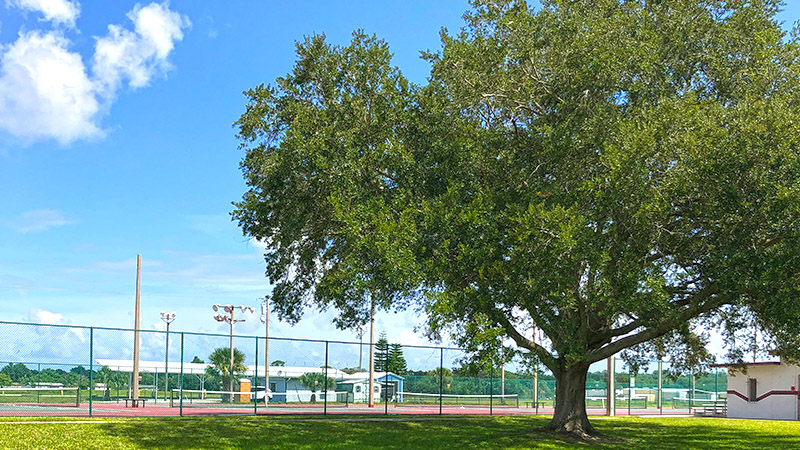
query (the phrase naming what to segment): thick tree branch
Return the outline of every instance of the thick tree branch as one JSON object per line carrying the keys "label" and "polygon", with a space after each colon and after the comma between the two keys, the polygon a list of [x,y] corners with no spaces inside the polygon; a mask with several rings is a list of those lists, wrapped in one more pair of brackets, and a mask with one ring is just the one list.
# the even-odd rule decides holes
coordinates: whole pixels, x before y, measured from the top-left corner
{"label": "thick tree branch", "polygon": [[496,319],[506,332],[515,342],[519,346],[535,352],[544,364],[553,371],[557,367],[556,360],[548,350],[532,340],[527,338],[520,333],[506,316],[498,312]]}
{"label": "thick tree branch", "polygon": [[598,361],[609,357],[624,349],[661,336],[676,328],[676,326],[693,318],[710,311],[724,304],[726,300],[723,298],[716,298],[712,297],[718,293],[718,288],[714,283],[694,294],[689,306],[684,309],[679,315],[672,320],[667,320],[656,326],[644,330],[636,334],[628,336],[613,342],[599,349],[591,351],[588,355],[591,362]]}
{"label": "thick tree branch", "polygon": [[643,319],[637,318],[627,324],[618,328],[610,330],[609,337],[613,337],[622,336],[627,334],[633,331],[642,326]]}

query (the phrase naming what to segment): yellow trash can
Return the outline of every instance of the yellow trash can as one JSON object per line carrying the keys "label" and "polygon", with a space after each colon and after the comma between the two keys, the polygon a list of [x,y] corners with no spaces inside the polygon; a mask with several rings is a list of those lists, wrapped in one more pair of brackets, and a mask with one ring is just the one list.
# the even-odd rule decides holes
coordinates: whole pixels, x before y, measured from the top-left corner
{"label": "yellow trash can", "polygon": [[251,401],[251,396],[253,395],[251,391],[251,379],[241,378],[240,381],[240,388],[238,397],[238,401],[243,403],[247,403]]}

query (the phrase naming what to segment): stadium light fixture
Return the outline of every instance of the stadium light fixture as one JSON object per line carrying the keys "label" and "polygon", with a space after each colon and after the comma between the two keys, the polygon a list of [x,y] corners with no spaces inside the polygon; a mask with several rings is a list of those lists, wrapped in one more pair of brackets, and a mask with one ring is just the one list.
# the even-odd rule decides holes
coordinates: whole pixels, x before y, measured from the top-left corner
{"label": "stadium light fixture", "polygon": [[235,319],[234,312],[237,308],[242,313],[248,312],[253,313],[255,309],[251,306],[238,305],[240,306],[213,304],[212,309],[216,312],[222,309],[226,314],[222,314],[218,313],[213,316],[216,321],[221,322],[227,322],[230,326],[230,357],[229,376],[230,380],[229,385],[229,391],[233,391],[233,373],[234,357],[233,334],[235,323],[244,322],[246,319]]}
{"label": "stadium light fixture", "polygon": [[166,323],[166,337],[165,360],[165,391],[164,400],[167,401],[168,391],[168,384],[169,378],[168,363],[169,341],[169,332],[170,324],[176,319],[176,315],[175,311],[167,312],[161,311],[160,314],[161,319]]}

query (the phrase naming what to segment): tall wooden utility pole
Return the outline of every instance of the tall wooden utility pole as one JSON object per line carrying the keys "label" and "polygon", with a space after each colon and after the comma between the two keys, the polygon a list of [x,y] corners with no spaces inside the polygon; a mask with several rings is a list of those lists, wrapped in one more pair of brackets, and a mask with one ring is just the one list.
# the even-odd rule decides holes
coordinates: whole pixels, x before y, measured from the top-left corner
{"label": "tall wooden utility pole", "polygon": [[374,300],[371,296],[370,328],[370,344],[369,367],[369,383],[368,387],[369,391],[368,396],[368,407],[374,407],[374,379],[375,375],[374,358],[374,335],[375,313],[375,307]]}
{"label": "tall wooden utility pole", "polygon": [[137,269],[136,282],[135,305],[134,341],[133,350],[133,374],[131,398],[133,399],[132,404],[135,408],[137,406],[139,395],[139,340],[140,318],[140,288],[141,266],[141,255],[137,255]]}
{"label": "tall wooden utility pole", "polygon": [[657,364],[658,376],[657,382],[658,396],[657,406],[660,412],[663,406],[662,398],[662,394],[663,382],[662,377],[663,363],[661,355],[659,355],[659,359]]}
{"label": "tall wooden utility pole", "polygon": [[614,354],[608,358],[607,363],[607,389],[606,412],[608,416],[616,416],[615,405],[615,365]]}

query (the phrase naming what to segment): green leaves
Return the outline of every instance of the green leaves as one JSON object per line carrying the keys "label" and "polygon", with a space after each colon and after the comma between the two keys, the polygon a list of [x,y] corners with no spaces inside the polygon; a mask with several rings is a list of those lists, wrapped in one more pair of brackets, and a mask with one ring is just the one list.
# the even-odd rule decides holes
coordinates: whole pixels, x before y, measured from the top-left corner
{"label": "green leaves", "polygon": [[[248,152],[241,166],[250,188],[232,214],[247,235],[270,243],[266,252],[267,276],[274,285],[273,300],[280,317],[291,322],[299,320],[305,307],[312,304],[322,309],[334,306],[341,312],[337,323],[344,328],[365,321],[370,310],[363,301],[368,295],[376,299],[379,307],[385,308],[396,298],[391,289],[406,290],[408,274],[404,240],[386,239],[385,228],[393,236],[397,236],[392,220],[407,202],[393,191],[404,171],[408,155],[396,136],[409,103],[409,85],[396,68],[390,65],[391,55],[385,42],[356,31],[349,46],[341,47],[328,44],[324,35],[314,36],[297,45],[298,62],[293,71],[269,87],[259,87],[246,93],[249,99],[246,111],[236,123],[243,146]],[[410,222],[401,218],[400,226]]]}
{"label": "green leaves", "polygon": [[324,373],[320,372],[309,372],[302,375],[298,378],[298,383],[308,388],[313,393],[319,390],[324,392],[326,387],[328,391],[335,390],[336,382],[334,378],[328,377],[326,386],[326,378]]}
{"label": "green leaves", "polygon": [[[338,310],[337,324],[345,328],[368,320],[372,300],[381,309],[420,308],[427,313],[429,337],[447,333],[476,354],[495,349],[504,336],[512,336],[518,347],[532,351],[555,372],[594,361],[657,338],[661,347],[692,349],[687,365],[703,360],[701,327],[712,322],[726,326],[754,313],[768,334],[785,342],[797,342],[800,237],[800,131],[797,116],[800,94],[800,46],[775,23],[776,1],[739,2],[678,0],[669,2],[601,0],[596,2],[546,1],[536,12],[521,1],[475,1],[462,30],[454,35],[442,34],[442,50],[425,56],[432,64],[428,85],[412,86],[392,64],[388,44],[357,31],[347,47],[331,45],[320,35],[298,44],[296,68],[273,85],[249,90],[246,111],[236,124],[246,155],[241,165],[249,188],[233,213],[246,235],[266,241],[267,276],[274,285],[273,298],[280,318],[296,322],[308,306]],[[542,346],[524,336],[533,324],[548,337]],[[788,355],[797,351],[776,343]],[[646,345],[633,351],[656,351]]]}

